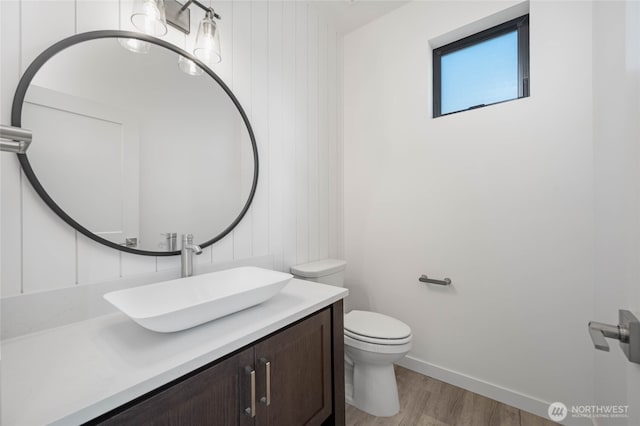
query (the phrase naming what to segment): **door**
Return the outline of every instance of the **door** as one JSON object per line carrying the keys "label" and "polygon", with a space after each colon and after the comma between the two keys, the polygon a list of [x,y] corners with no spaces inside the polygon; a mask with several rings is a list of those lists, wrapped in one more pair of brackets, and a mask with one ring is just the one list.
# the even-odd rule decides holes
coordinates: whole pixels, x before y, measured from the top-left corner
{"label": "door", "polygon": [[126,425],[147,426],[170,425],[174,426],[191,425],[202,425],[249,426],[254,424],[253,418],[244,412],[251,409],[251,374],[253,363],[253,348],[249,348],[170,387],[110,418],[99,424],[106,425]]}
{"label": "door", "polygon": [[[47,182],[45,189],[64,211],[93,233],[116,244],[125,244],[127,238],[139,238],[139,126],[133,114],[121,109],[105,105],[89,100],[37,86],[30,86],[23,109],[23,122],[30,123],[34,135],[47,134],[48,143],[38,145],[29,151],[29,158],[41,182]],[[82,162],[70,161],[62,165],[49,160],[60,156],[53,153],[66,153],[69,158],[83,158]]]}
{"label": "door", "polygon": [[319,425],[332,413],[331,350],[331,327],[330,308],[315,315],[256,345],[255,350],[256,382],[258,406],[255,426],[308,425]]}
{"label": "door", "polygon": [[[595,251],[595,305],[594,320],[610,324],[618,324],[618,309],[627,309],[640,318],[640,123],[640,2],[627,0],[620,2],[594,2],[593,19],[594,139],[596,180]],[[610,352],[595,351],[595,404],[628,406],[627,418],[597,418],[598,425],[640,425],[640,365],[629,362],[616,341],[609,339]]]}

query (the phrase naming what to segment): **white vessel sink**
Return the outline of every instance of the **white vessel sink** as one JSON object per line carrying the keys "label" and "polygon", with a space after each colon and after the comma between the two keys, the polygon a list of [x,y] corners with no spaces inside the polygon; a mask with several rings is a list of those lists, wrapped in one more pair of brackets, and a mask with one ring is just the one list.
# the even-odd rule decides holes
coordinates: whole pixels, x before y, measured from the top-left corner
{"label": "white vessel sink", "polygon": [[280,291],[292,278],[291,274],[254,267],[241,267],[232,269],[158,283],[107,293],[103,297],[118,309],[145,328],[159,332],[173,332],[187,329],[250,307],[268,300]]}

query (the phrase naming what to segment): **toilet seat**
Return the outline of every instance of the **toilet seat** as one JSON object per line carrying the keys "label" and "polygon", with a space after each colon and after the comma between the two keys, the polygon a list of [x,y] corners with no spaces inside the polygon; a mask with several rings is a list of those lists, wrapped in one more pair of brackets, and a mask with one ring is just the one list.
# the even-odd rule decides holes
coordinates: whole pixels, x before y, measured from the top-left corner
{"label": "toilet seat", "polygon": [[406,354],[412,347],[411,339],[405,343],[399,344],[380,344],[367,342],[353,338],[347,335],[344,336],[345,348],[345,352],[349,352],[349,348],[357,349],[379,355],[392,354]]}
{"label": "toilet seat", "polygon": [[352,339],[372,344],[381,345],[402,345],[411,341],[412,337],[410,327],[404,323],[394,318],[378,313],[366,311],[353,310],[344,316],[344,334]]}
{"label": "toilet seat", "polygon": [[412,339],[412,334],[406,337],[401,339],[389,339],[375,338],[367,336],[363,336],[356,333],[351,332],[345,328],[344,335],[353,339],[372,344],[381,345],[401,345],[410,342]]}

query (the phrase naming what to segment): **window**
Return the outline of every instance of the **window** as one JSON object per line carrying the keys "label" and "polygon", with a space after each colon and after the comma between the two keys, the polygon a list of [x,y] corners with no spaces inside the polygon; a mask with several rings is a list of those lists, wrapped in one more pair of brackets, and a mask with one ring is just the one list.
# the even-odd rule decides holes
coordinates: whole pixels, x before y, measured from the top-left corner
{"label": "window", "polygon": [[529,96],[529,14],[438,48],[433,50],[433,86],[434,92],[433,105],[434,117],[445,115]]}

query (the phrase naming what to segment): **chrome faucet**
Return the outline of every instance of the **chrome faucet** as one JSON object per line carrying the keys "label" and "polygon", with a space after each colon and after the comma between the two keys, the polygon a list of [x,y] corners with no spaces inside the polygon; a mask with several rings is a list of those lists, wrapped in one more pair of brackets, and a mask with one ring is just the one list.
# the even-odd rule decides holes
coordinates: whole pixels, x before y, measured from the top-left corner
{"label": "chrome faucet", "polygon": [[193,244],[193,234],[183,234],[182,237],[181,264],[181,277],[189,277],[193,275],[194,271],[194,254],[198,255],[202,253],[202,250],[200,246]]}

